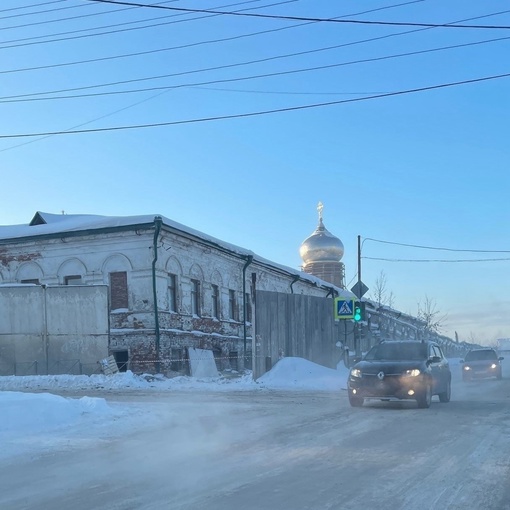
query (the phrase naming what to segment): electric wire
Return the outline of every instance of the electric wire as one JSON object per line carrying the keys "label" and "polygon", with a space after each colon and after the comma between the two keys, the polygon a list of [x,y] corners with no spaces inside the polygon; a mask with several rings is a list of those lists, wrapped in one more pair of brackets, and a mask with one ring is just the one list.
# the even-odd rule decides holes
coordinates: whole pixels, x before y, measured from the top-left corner
{"label": "electric wire", "polygon": [[[0,13],[20,10],[47,5],[59,3],[67,2],[67,0],[54,0],[52,1],[44,2],[36,4],[27,5],[18,7],[13,7],[5,9],[0,9]],[[1,17],[0,19],[4,19],[6,18]]]}
{"label": "electric wire", "polygon": [[386,91],[362,91],[354,92],[350,91],[338,92],[326,92],[316,91],[308,92],[290,91],[266,90],[244,89],[227,88],[199,86],[193,86],[194,89],[224,92],[235,93],[254,94],[275,95],[298,96],[347,96],[354,95],[356,96],[382,94]]}
{"label": "electric wire", "polygon": [[[323,50],[337,48],[354,45],[394,36],[404,35],[413,32],[425,30],[430,30],[427,28],[425,29],[417,29],[397,34],[393,34],[386,36],[345,43],[331,47],[327,47]],[[73,89],[67,89],[56,91],[50,91],[39,93],[33,93],[22,95],[4,97],[2,102],[11,102],[8,100],[24,97],[32,97],[35,95],[42,95],[53,94],[72,91],[83,90],[85,89],[75,88]],[[250,35],[259,35],[260,31],[256,33],[238,36],[231,38],[199,42],[165,49],[167,50],[184,48],[206,43],[212,43],[244,37]],[[113,92],[113,94],[130,93],[142,92],[162,89],[162,87],[158,87],[154,88],[150,88],[138,89],[129,91]],[[471,43],[465,43],[466,46],[488,43],[507,39],[505,38],[501,38]],[[202,70],[197,70],[195,71],[191,71],[166,75],[163,77],[171,77],[178,76],[181,74],[189,74],[197,72],[202,72]],[[93,97],[100,94],[91,94],[87,95],[80,95],[61,97],[62,99],[66,99],[82,97]],[[243,62],[238,64],[234,64],[207,69],[205,70],[220,69],[224,67],[231,67],[245,65]],[[214,84],[209,82],[203,83],[188,85],[191,86],[198,86]],[[437,49],[423,50],[424,52],[433,51],[438,51],[443,48],[435,48]],[[49,66],[44,66],[42,67],[24,69],[26,70],[41,69]],[[268,58],[286,58],[287,54],[282,56],[270,57]],[[118,82],[106,85],[98,85],[101,86],[107,86],[121,84]],[[494,13],[483,15],[476,18],[490,16],[494,14]],[[387,57],[379,57],[376,59],[392,58],[396,58],[389,56]],[[146,54],[152,52],[142,52],[135,55]],[[350,63],[343,63],[337,65],[350,65]],[[466,20],[460,20],[451,23],[458,23]],[[310,50],[313,51],[322,51],[323,49],[319,48],[318,50]],[[107,95],[112,94],[111,92],[103,94]],[[293,56],[297,54],[290,54],[287,56]],[[456,47],[460,47],[464,45],[456,45]],[[91,62],[89,61],[82,61],[79,63],[87,62]],[[47,98],[50,99],[61,99],[59,98]],[[100,59],[94,59],[91,61],[96,61]],[[309,70],[316,70],[315,67]],[[120,82],[123,83],[127,83],[130,81]],[[90,88],[94,88],[96,86],[90,86]],[[293,27],[299,26],[301,25],[294,25]],[[157,79],[149,77],[148,79]],[[140,79],[141,82],[146,79]],[[11,101],[15,103],[20,101]],[[153,50],[157,52],[161,50]],[[258,61],[265,61],[263,59]],[[251,62],[257,62],[256,60]],[[4,73],[0,71],[0,74]],[[291,27],[285,27],[288,28],[293,28]],[[137,81],[134,80],[130,82]],[[135,54],[131,54],[130,56]],[[3,71],[6,72],[10,71]]]}
{"label": "electric wire", "polygon": [[[3,30],[17,28],[25,28],[42,24],[46,24],[58,22],[70,21],[72,20],[117,13],[128,10],[139,9],[138,5],[130,7],[120,8],[114,10],[98,12],[90,14],[81,15],[51,20],[47,20],[39,22],[29,23],[22,25],[6,27],[0,27],[0,31]],[[361,12],[355,15],[365,14],[397,7],[405,6],[405,5],[424,2],[428,0],[414,0],[406,2],[372,9]],[[14,17],[33,15],[49,12],[53,12],[50,10],[46,11],[40,11],[33,13],[27,13],[15,16]],[[181,0],[165,0],[167,1],[158,2],[159,5],[177,2]],[[90,3],[74,7],[92,6],[94,4]],[[10,18],[10,16],[4,17],[0,16],[0,20],[4,20]],[[155,19],[163,19],[160,17],[142,21],[149,21]],[[263,0],[252,0],[252,2],[259,2]],[[108,27],[96,27],[96,29],[106,28]],[[60,2],[68,0],[57,0]],[[170,17],[171,16],[166,16],[162,18]]]}
{"label": "electric wire", "polygon": [[[421,28],[397,34],[391,34],[388,36],[383,36],[382,38],[394,36],[404,35],[408,33],[420,31],[425,30],[429,30],[429,28]],[[391,6],[387,6],[377,9],[372,10],[378,10],[387,9],[395,7],[412,3],[417,3],[425,0],[416,0],[413,2],[408,2],[401,4],[396,4]],[[473,19],[492,16],[498,13],[491,13],[485,15],[474,18],[467,18],[469,19]],[[137,105],[141,102],[137,102],[132,105],[122,109],[123,110],[117,110],[113,113],[124,110]],[[371,92],[369,93],[348,93],[351,94],[383,94],[378,92],[376,93]],[[99,120],[111,115],[109,114],[106,115],[102,116],[94,120]],[[359,42],[347,43],[344,45],[356,44],[363,41],[357,41]],[[147,99],[151,99],[162,94],[160,93],[155,95]],[[308,24],[310,23],[302,23],[294,26],[299,26]],[[348,16],[363,14],[363,13],[359,13],[347,15]],[[465,21],[466,20],[462,20],[453,22],[454,23]],[[282,93],[280,92],[266,92],[269,93]],[[84,123],[88,124],[94,121],[93,120],[86,123]],[[285,92],[288,94],[292,94],[292,92]],[[262,91],[257,91],[255,92],[259,93]],[[78,126],[84,125],[83,123]],[[308,92],[303,94],[309,94]],[[379,38],[373,38],[376,39],[381,39]],[[52,136],[51,134],[47,136]],[[8,150],[7,148],[3,150]]]}
{"label": "electric wire", "polygon": [[[41,43],[49,43],[80,39],[82,38],[108,35],[130,31],[163,26],[171,24],[203,19],[220,15],[221,14],[211,14],[211,15],[161,23],[139,27],[135,27],[118,30],[114,30],[93,34],[87,34],[70,37],[60,38],[43,41],[39,40],[48,37],[52,37],[56,35],[67,35],[85,31],[98,30],[105,27],[85,29],[77,31],[71,31],[58,34],[54,34],[0,42],[3,46],[0,49],[8,49],[26,46]],[[426,30],[432,28],[437,28],[445,26],[467,26],[463,25],[456,25],[459,21],[446,24],[431,24],[417,30]],[[499,15],[510,11],[502,11],[467,19],[477,19]],[[279,29],[291,28],[304,25],[311,23],[315,23],[321,21],[319,19],[308,22],[281,28]],[[329,19],[340,21],[347,16],[342,16]],[[244,12],[250,9],[235,11],[229,11],[231,14]],[[299,0],[290,0],[287,2],[280,2],[280,4],[290,3]],[[120,25],[139,23],[140,22],[129,22]],[[167,17],[173,17],[185,15],[186,14],[179,14]],[[28,41],[34,41],[34,38],[38,40],[34,42],[25,42]],[[118,25],[112,25],[109,27],[118,26]],[[391,34],[395,36],[400,34]],[[19,44],[10,44],[12,43],[21,43]],[[271,4],[271,6],[279,4]]]}
{"label": "electric wire", "polygon": [[[88,121],[72,126],[64,131],[67,132],[85,126],[112,116],[116,114],[127,110],[149,101],[161,95],[166,93],[166,91],[163,91],[141,100],[116,110],[107,113],[99,117],[94,118]],[[55,135],[48,134],[38,138],[34,138],[24,142],[1,149],[0,148],[0,152],[4,152],[40,141],[45,139],[50,138]]]}
{"label": "electric wire", "polygon": [[[398,7],[404,5],[415,3],[420,3],[426,0],[414,0],[414,1],[382,7],[377,9],[372,9],[372,11],[379,10],[388,9]],[[385,36],[371,39],[378,39],[396,36],[404,35],[408,33],[416,32],[426,30],[431,30],[428,28],[420,28],[396,34],[390,34]],[[92,120],[86,123],[85,124],[89,124],[95,121],[100,120],[110,115],[108,114]],[[361,11],[361,12],[352,14],[348,14],[344,16],[360,15],[370,11]],[[124,108],[123,111],[137,105],[141,103],[138,102]],[[18,147],[25,144],[21,144],[13,146],[2,150],[9,150]],[[152,99],[162,94],[167,92],[166,89],[165,91],[152,96],[148,100]],[[358,42],[346,43],[346,45],[356,44],[364,41],[356,41]],[[301,23],[293,26],[298,26],[307,25],[311,23]],[[478,18],[490,16],[494,13],[490,14],[484,15],[477,17]],[[462,22],[466,20],[458,20],[453,23]],[[38,140],[32,140],[26,143],[32,143]],[[47,138],[53,135],[49,135],[39,139]],[[367,94],[380,94],[378,93],[364,93]],[[68,129],[74,129],[74,127],[70,127]],[[117,110],[111,114],[118,112]],[[76,126],[79,127],[84,124]]]}
{"label": "electric wire", "polygon": [[243,13],[228,11],[229,12],[206,9],[195,9],[150,5],[120,1],[121,0],[85,0],[90,2],[143,7],[149,7],[159,9],[164,9],[184,12],[203,13],[238,16],[252,17],[296,21],[308,21],[329,23],[356,24],[393,26],[408,26],[436,28],[458,28],[481,29],[500,29],[509,30],[510,26],[504,25],[470,25],[448,24],[426,23],[402,22],[371,21],[367,20],[350,20],[330,18],[321,18],[294,16],[274,15],[255,13]]}
{"label": "electric wire", "polygon": [[[146,21],[137,21],[129,22],[98,28],[92,28],[76,30],[54,34],[37,36],[26,38],[9,40],[5,41],[0,41],[0,50],[34,45],[35,44],[43,44],[73,40],[112,34],[157,27],[209,18],[219,16],[219,14],[209,14],[205,16],[196,17],[174,21],[153,24],[140,27],[135,27],[109,31],[93,34],[85,34],[68,37],[53,39],[44,41],[43,39],[49,37],[73,34],[106,28],[128,25],[145,22]],[[277,3],[254,7],[250,9],[242,9],[233,12],[238,12],[261,8],[262,7],[270,7],[295,2],[300,0],[286,0]],[[182,13],[163,17],[167,18],[182,17],[189,13]],[[239,5],[239,3],[229,5],[230,7]],[[251,1],[241,2],[241,4],[247,3],[251,3]]]}
{"label": "electric wire", "polygon": [[[205,41],[172,47],[162,48],[140,52],[131,53],[97,58],[85,60],[68,62],[34,67],[0,71],[1,74],[39,70],[88,63],[92,63],[122,58],[127,58],[180,49],[211,43],[224,42],[241,38],[256,36],[303,26],[314,23],[300,23],[294,25],[275,29],[260,31],[233,37],[220,39],[209,41]],[[396,34],[392,34],[380,37],[362,40],[336,46],[338,48],[351,45],[374,41],[390,37],[397,36],[428,29],[418,29]],[[393,8],[405,5],[427,1],[425,0],[414,0],[412,1],[378,8],[345,15],[343,17],[360,15],[380,10]],[[468,19],[478,19],[484,17],[491,16],[494,14],[490,14]],[[459,22],[466,21],[461,19]],[[193,18],[196,19],[204,19],[202,18]]]}
{"label": "electric wire", "polygon": [[380,261],[395,262],[405,262],[428,263],[461,263],[480,262],[484,262],[509,261],[510,258],[499,258],[477,259],[396,259],[388,258],[370,257],[362,256],[363,259]]}
{"label": "electric wire", "polygon": [[[79,5],[74,5],[70,6],[44,10],[33,12],[12,15],[6,16],[1,16],[0,19],[3,21],[9,19],[29,16],[33,16],[41,14],[46,14],[48,13],[60,11],[80,8],[87,7],[87,4],[83,4]],[[131,7],[126,7],[123,9],[117,9],[109,12],[114,12],[136,8],[136,6]],[[11,9],[4,11],[0,10],[0,12],[6,12]],[[67,2],[69,0],[62,0]]]}
{"label": "electric wire", "polygon": [[0,97],[0,103],[8,103],[55,100],[72,99],[144,92],[158,90],[167,90],[216,84],[251,80],[279,76],[322,70],[351,65],[392,59],[460,48],[505,40],[509,40],[510,36],[506,37],[429,49],[357,60],[345,62],[305,68],[233,78],[228,78],[195,83],[190,83],[137,89],[103,92],[88,94],[78,94],[54,97],[33,97],[37,96],[45,96],[49,94],[60,94],[68,92],[74,92],[118,85],[123,85],[199,73],[249,65],[302,54],[306,51],[288,55],[268,57],[263,59],[212,67],[148,77],[71,88],[14,95]]}
{"label": "electric wire", "polygon": [[[0,31],[24,28],[67,21],[71,21],[93,17],[119,13],[119,12],[137,9],[139,8],[135,6],[133,7],[126,7],[108,11],[96,12],[93,13],[54,19],[22,24],[23,25],[15,25],[7,27],[0,27]],[[33,13],[28,13],[16,16],[0,17],[2,21],[9,18],[14,17],[33,15],[50,12],[57,10],[71,9],[72,8],[89,6],[92,4],[83,4],[75,6],[45,11],[40,11]],[[161,4],[172,3],[180,0],[167,0],[163,2],[158,2]],[[251,0],[257,2],[262,0]],[[172,16],[164,16],[168,18]],[[161,19],[159,18],[151,18],[154,19]]]}
{"label": "electric wire", "polygon": [[[85,60],[68,62],[34,67],[0,71],[1,74],[40,70],[66,66],[92,63],[130,57],[143,56],[156,53],[188,48],[201,45],[232,41],[244,38],[267,34],[290,29],[305,26],[313,23],[301,23],[290,26],[267,30],[260,31],[224,38],[196,42],[183,45],[175,46],[125,54],[103,57]],[[428,29],[417,29],[404,32],[355,41],[326,48],[323,50],[334,49],[381,40],[392,37],[396,37],[424,30],[429,30]],[[320,48],[313,51],[324,51]],[[357,15],[351,14],[347,16]]]}
{"label": "electric wire", "polygon": [[442,251],[456,252],[475,253],[510,253],[510,250],[491,250],[469,249],[458,249],[442,247],[437,247],[422,245],[409,244],[398,242],[388,241],[371,238],[364,238],[364,241],[370,241],[379,243],[422,249]]}
{"label": "electric wire", "polygon": [[[162,51],[167,51],[186,48],[206,44],[221,42],[273,32],[305,25],[310,23],[304,23],[282,28],[248,34],[227,38],[205,41],[172,47],[109,57],[106,57],[52,65],[1,71],[0,74],[4,74],[14,72],[29,71],[45,69],[79,64],[96,62],[120,58],[145,55]],[[422,28],[395,34],[391,34],[383,36],[345,43],[335,46],[310,50],[310,52],[325,51],[353,45],[365,43],[387,38],[394,37],[424,30],[429,30],[429,28],[422,29]],[[482,44],[486,42],[494,42],[499,39],[476,42],[470,44]],[[484,15],[468,19],[475,19],[495,15],[495,13]],[[401,4],[397,4],[392,6],[388,6],[385,8],[392,8]],[[456,23],[466,21],[466,19],[453,22],[451,23]],[[272,58],[287,58],[285,55]],[[346,15],[348,16],[357,15],[362,13]],[[244,65],[242,62],[236,65]],[[297,54],[290,54],[289,56],[293,56]],[[425,1],[423,0],[413,0],[416,1]],[[498,40],[503,40],[506,38],[502,38]],[[142,93],[145,89],[139,91]],[[305,51],[300,54],[305,54]]]}
{"label": "electric wire", "polygon": [[366,97],[312,104],[246,113],[189,119],[156,123],[129,125],[91,129],[86,130],[57,131],[4,135],[0,135],[0,139],[7,139],[37,137],[51,135],[80,134],[150,128],[199,123],[209,122],[242,118],[247,118],[266,115],[324,107],[357,102],[410,94],[468,84],[476,83],[510,77],[510,73],[496,75],[473,79],[447,83],[424,87],[404,90],[382,94]]}

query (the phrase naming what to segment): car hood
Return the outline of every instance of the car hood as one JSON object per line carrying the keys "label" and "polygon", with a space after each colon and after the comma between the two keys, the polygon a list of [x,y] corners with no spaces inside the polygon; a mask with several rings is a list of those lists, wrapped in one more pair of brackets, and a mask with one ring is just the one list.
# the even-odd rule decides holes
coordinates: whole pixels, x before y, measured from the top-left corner
{"label": "car hood", "polygon": [[358,368],[365,374],[371,374],[376,375],[381,371],[388,375],[393,374],[401,374],[408,370],[416,369],[425,370],[425,362],[418,360],[414,361],[405,360],[407,361],[387,360],[377,360],[371,361],[363,360],[355,364],[353,368]]}

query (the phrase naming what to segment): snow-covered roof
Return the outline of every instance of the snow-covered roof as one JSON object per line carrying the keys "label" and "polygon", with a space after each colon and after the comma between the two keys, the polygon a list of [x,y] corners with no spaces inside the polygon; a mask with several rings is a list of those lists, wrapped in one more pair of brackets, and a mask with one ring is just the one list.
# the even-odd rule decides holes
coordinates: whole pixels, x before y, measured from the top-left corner
{"label": "snow-covered roof", "polygon": [[161,218],[163,228],[174,230],[201,240],[217,247],[245,258],[252,256],[254,262],[297,276],[301,279],[309,281],[317,286],[336,289],[340,296],[355,297],[352,293],[314,276],[290,267],[281,265],[259,256],[250,250],[223,241],[158,214],[152,215],[124,216],[108,216],[85,214],[55,214],[38,211],[29,224],[25,224],[9,226],[0,226],[0,244],[4,244],[42,237],[51,237],[55,236],[89,234],[93,232],[134,229],[141,227],[150,228],[155,222],[155,218]]}

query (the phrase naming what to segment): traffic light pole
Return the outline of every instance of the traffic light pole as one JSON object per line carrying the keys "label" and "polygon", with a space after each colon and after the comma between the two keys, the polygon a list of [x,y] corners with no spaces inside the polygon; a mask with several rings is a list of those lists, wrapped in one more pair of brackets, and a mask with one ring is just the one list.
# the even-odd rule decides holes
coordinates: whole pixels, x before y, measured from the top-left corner
{"label": "traffic light pole", "polygon": [[361,237],[359,234],[357,237],[358,247],[357,255],[358,253],[358,282],[361,286]]}
{"label": "traffic light pole", "polygon": [[[361,358],[362,353],[361,352],[361,325],[358,321],[355,325],[355,338],[356,354],[356,358]],[[361,237],[359,234],[357,238],[358,244],[358,253],[357,251],[358,259],[358,269],[357,273],[358,277],[358,285],[361,290],[361,283],[362,285],[361,278]],[[359,298],[361,301],[361,294]]]}

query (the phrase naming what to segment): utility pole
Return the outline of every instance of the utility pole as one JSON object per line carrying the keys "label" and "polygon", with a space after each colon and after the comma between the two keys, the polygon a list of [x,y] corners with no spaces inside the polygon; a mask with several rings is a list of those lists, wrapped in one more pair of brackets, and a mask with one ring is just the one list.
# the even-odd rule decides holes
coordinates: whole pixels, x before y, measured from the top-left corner
{"label": "utility pole", "polygon": [[[356,358],[360,359],[362,354],[361,351],[361,326],[360,321],[355,323],[355,336]],[[357,237],[357,248],[358,268],[357,272],[358,278],[357,277],[358,286],[361,290],[362,281],[361,280],[361,237],[359,234]],[[360,301],[362,296],[359,296]]]}
{"label": "utility pole", "polygon": [[365,315],[363,304],[361,301],[363,295],[370,289],[362,282],[361,277],[362,270],[361,265],[361,236],[357,235],[358,243],[358,262],[357,281],[351,290],[357,298],[359,306],[355,307],[358,311],[358,315],[357,319],[355,313],[354,339],[356,358],[361,358],[362,353],[361,350],[361,336],[362,328],[361,324],[365,319],[364,315]]}

